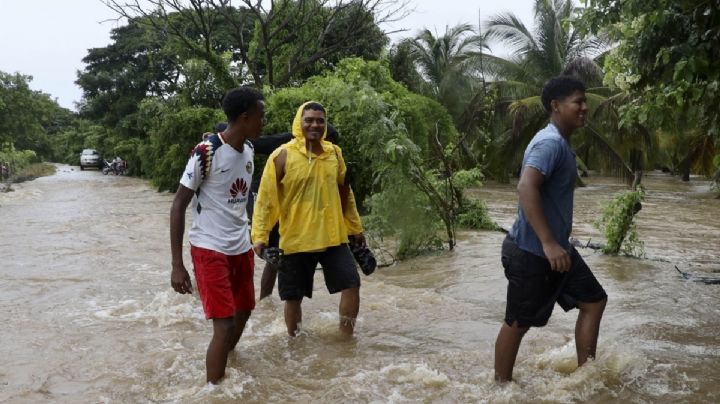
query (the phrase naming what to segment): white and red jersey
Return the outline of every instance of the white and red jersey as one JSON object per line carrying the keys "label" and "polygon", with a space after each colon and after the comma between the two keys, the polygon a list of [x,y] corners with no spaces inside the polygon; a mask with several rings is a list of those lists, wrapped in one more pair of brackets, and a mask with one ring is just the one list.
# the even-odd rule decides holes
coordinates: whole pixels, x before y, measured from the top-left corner
{"label": "white and red jersey", "polygon": [[238,255],[247,252],[251,247],[246,209],[252,179],[254,154],[252,145],[246,141],[242,152],[225,143],[222,134],[215,134],[196,146],[179,183],[195,192],[197,197],[193,199],[193,224],[189,231],[189,241],[194,246],[209,249],[228,255]]}

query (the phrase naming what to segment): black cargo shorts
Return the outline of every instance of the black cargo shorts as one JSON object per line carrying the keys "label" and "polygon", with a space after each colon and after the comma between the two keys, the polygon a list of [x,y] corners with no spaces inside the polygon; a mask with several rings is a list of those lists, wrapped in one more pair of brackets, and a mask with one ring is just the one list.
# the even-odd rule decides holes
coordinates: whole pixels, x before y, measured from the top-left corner
{"label": "black cargo shorts", "polygon": [[510,237],[506,237],[502,245],[501,259],[508,282],[505,322],[511,326],[516,320],[519,327],[541,327],[547,324],[556,302],[566,311],[578,307],[578,302],[589,303],[598,302],[607,298],[607,294],[594,276],[592,272],[574,247],[570,246],[571,268],[566,272],[552,271],[549,261],[545,258],[520,249]]}

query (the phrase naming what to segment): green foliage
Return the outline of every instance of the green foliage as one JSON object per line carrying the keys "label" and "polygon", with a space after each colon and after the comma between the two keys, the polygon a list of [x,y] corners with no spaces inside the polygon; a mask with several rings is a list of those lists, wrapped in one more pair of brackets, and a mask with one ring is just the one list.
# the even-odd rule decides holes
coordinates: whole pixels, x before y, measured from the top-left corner
{"label": "green foliage", "polygon": [[720,52],[716,45],[720,35],[720,10],[709,2],[694,0],[661,0],[651,3],[635,0],[620,2],[605,0],[591,0],[583,15],[584,27],[593,32],[604,32],[619,44],[606,60],[607,80],[624,90],[633,90],[633,103],[624,110],[626,120],[637,119],[642,123],[649,121],[659,122],[666,119],[672,119],[674,114],[684,114],[691,105],[699,104],[704,127],[717,133],[718,118],[716,114],[720,92]]}
{"label": "green foliage", "polygon": [[[226,89],[221,82],[216,79],[213,75],[212,67],[204,60],[200,59],[191,59],[184,62],[181,68],[184,79],[178,86],[178,94],[183,105],[190,106],[202,106],[210,108],[215,108],[220,107],[221,96],[225,93]],[[229,66],[232,61],[230,52],[221,56],[225,60],[225,64]]]}
{"label": "green foliage", "polygon": [[38,156],[33,150],[16,150],[11,144],[1,148],[0,149],[0,163],[6,163],[12,170],[16,172],[38,161]]}
{"label": "green foliage", "polygon": [[[458,226],[468,229],[481,230],[497,230],[498,226],[490,217],[486,203],[481,200],[473,198],[468,198],[461,194],[457,214],[457,222]],[[484,178],[482,171],[478,168],[474,168],[469,170],[461,170],[454,173],[451,179],[453,187],[458,190],[462,194],[463,190],[473,187],[480,187]]]}
{"label": "green foliage", "polygon": [[378,59],[389,40],[376,23],[375,17],[379,10],[374,7],[372,2],[351,1],[331,8],[327,1],[313,0],[301,1],[284,0],[273,2],[268,13],[255,21],[255,28],[249,48],[249,66],[257,83],[278,87],[296,84],[307,78],[321,74],[335,65],[341,60],[348,57],[360,57],[366,59]]}
{"label": "green foliage", "polygon": [[78,119],[75,124],[56,136],[53,143],[54,153],[56,161],[71,165],[78,165],[81,151],[88,148],[95,149],[105,158],[116,153],[115,146],[120,138],[117,131],[84,119]]}
{"label": "green foliage", "polygon": [[136,113],[141,100],[148,96],[167,96],[175,93],[181,60],[172,43],[167,37],[157,33],[147,25],[147,19],[130,20],[128,25],[113,29],[111,35],[112,43],[106,47],[89,49],[82,61],[87,65],[78,75],[77,83],[83,90],[83,101],[79,109],[84,117],[109,127],[121,126],[123,120]]}
{"label": "green foliage", "polygon": [[457,221],[458,225],[464,228],[478,230],[496,230],[500,227],[490,218],[488,208],[485,202],[477,199],[467,199],[463,205],[462,211],[458,214]]}
{"label": "green foliage", "polygon": [[409,41],[413,59],[419,68],[425,80],[424,84],[421,88],[425,90],[424,94],[441,103],[449,112],[455,123],[460,123],[464,115],[468,113],[468,109],[474,108],[472,101],[475,96],[483,87],[482,73],[479,68],[479,55],[487,46],[485,37],[475,34],[473,27],[468,24],[460,24],[453,27],[446,27],[445,33],[441,36],[436,36],[427,28],[418,33],[416,37]]}
{"label": "green foliage", "polygon": [[483,174],[479,168],[475,168],[467,170],[460,170],[454,173],[451,180],[454,186],[458,188],[463,189],[471,187],[481,186],[484,178]]}
{"label": "green foliage", "polygon": [[19,150],[33,150],[40,159],[55,159],[53,147],[54,138],[60,132],[72,125],[73,117],[70,111],[61,107],[47,94],[30,89],[29,84],[31,77],[19,74],[8,74],[0,71],[0,145],[11,144]]}
{"label": "green foliage", "polygon": [[149,144],[132,141],[117,143],[116,150],[125,150],[130,153],[128,158],[131,170],[135,163],[143,174],[147,176],[159,191],[175,191],[192,150],[201,140],[201,134],[213,127],[216,123],[225,119],[221,112],[215,109],[194,107],[176,109],[166,105],[158,105],[156,101],[147,101],[140,107],[148,110],[146,120],[155,114],[159,114],[148,122]]}
{"label": "green foliage", "polygon": [[604,233],[607,243],[603,249],[606,254],[617,254],[621,252],[627,255],[641,257],[644,255],[644,243],[639,239],[634,221],[635,215],[641,204],[644,199],[645,193],[641,187],[634,191],[625,191],[612,200],[604,209],[602,217],[594,223],[596,228]]}
{"label": "green foliage", "polygon": [[[220,12],[207,9],[208,4],[203,4],[204,10],[198,13],[187,8],[181,13],[175,11],[157,10],[151,15],[143,15],[129,19],[128,24],[111,30],[112,43],[106,47],[90,49],[83,60],[86,66],[78,75],[77,83],[83,90],[83,101],[79,108],[82,116],[117,130],[122,138],[141,137],[145,134],[136,125],[137,115],[141,101],[148,97],[178,98],[187,106],[219,107],[220,98],[226,90],[237,85],[242,77],[240,69],[235,67],[240,60],[242,52],[234,38],[234,34],[249,34],[248,30],[236,30]],[[227,10],[230,21],[240,19],[244,12]]]}
{"label": "green foliage", "polygon": [[589,0],[581,18],[579,26],[590,32],[603,34],[618,44],[605,58],[605,84],[623,90],[627,102],[619,110],[621,124],[626,127],[638,124],[663,130],[682,140],[673,143],[682,146],[670,152],[671,158],[686,175],[692,170],[708,175],[713,173],[712,158],[717,152],[720,140],[720,69],[720,49],[717,45],[720,35],[720,11],[716,2],[697,0],[661,0],[650,2],[639,0],[614,1],[610,0]]}
{"label": "green foliage", "polygon": [[418,191],[416,187],[408,181],[406,176],[398,170],[387,170],[384,184],[393,185],[393,189],[378,192],[367,198],[366,204],[371,214],[363,217],[363,225],[373,234],[381,238],[390,237],[397,241],[396,254],[398,259],[404,259],[418,255],[424,252],[442,249],[443,241],[439,236],[443,228],[442,222],[428,200],[426,195]]}
{"label": "green foliage", "polygon": [[403,84],[410,90],[420,94],[430,90],[425,88],[426,84],[417,69],[415,63],[416,58],[413,52],[413,42],[410,40],[404,40],[394,45],[390,48],[387,57],[387,63],[392,75],[393,80]]}

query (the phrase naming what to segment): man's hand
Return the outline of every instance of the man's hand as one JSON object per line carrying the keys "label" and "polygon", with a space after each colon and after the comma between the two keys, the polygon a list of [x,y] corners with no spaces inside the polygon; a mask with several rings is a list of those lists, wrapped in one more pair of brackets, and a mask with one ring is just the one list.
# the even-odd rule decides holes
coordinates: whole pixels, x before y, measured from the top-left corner
{"label": "man's hand", "polygon": [[361,247],[366,247],[367,245],[364,233],[360,233],[358,234],[349,236],[349,241],[352,246]]}
{"label": "man's hand", "polygon": [[543,251],[550,264],[552,271],[565,272],[569,270],[571,266],[571,259],[567,251],[561,247],[558,243],[553,240],[552,242],[546,243],[543,244]]}
{"label": "man's hand", "polygon": [[253,248],[254,253],[259,257],[261,256],[263,251],[266,247],[266,244],[262,242],[257,242],[259,243],[255,243],[252,248]]}
{"label": "man's hand", "polygon": [[178,293],[183,294],[192,294],[192,286],[189,274],[183,264],[178,265],[174,265],[171,274],[171,285],[174,290]]}

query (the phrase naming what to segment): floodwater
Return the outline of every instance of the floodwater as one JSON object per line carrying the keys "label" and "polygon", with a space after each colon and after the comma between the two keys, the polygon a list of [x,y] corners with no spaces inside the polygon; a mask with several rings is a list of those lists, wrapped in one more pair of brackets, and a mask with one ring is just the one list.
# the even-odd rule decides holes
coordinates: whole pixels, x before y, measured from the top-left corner
{"label": "floodwater", "polygon": [[[697,273],[719,273],[720,204],[705,181],[694,178],[689,184],[659,173],[646,176],[647,200],[637,218],[640,236],[644,240],[648,259],[605,256],[590,249],[580,250],[609,294],[596,360],[577,369],[573,336],[576,313],[556,309],[547,327],[530,330],[521,347],[515,370],[516,383],[498,387],[493,381],[493,345],[504,314],[506,282],[498,259],[503,234],[496,232],[462,232],[457,250],[407,261],[363,278],[361,309],[355,338],[349,342],[338,338],[337,295],[328,295],[318,274],[314,299],[304,302],[304,333],[294,340],[287,339],[278,295],[259,302],[230,361],[227,377],[219,387],[205,385],[205,351],[212,331],[196,295],[178,295],[171,290],[168,218],[172,194],[156,193],[145,181],[60,166],[56,175],[13,186],[16,191],[0,195],[0,358],[0,402],[96,402],[217,403],[244,402],[489,402],[493,403],[542,402],[720,402],[720,285],[707,285],[682,279],[673,267]],[[588,178],[588,187],[576,190],[575,238],[602,241],[591,223],[600,215],[601,205],[624,187],[610,178]],[[487,201],[494,220],[509,228],[515,215],[516,194],[512,185],[490,185],[475,193]],[[257,290],[262,264],[259,259],[255,278]]]}

